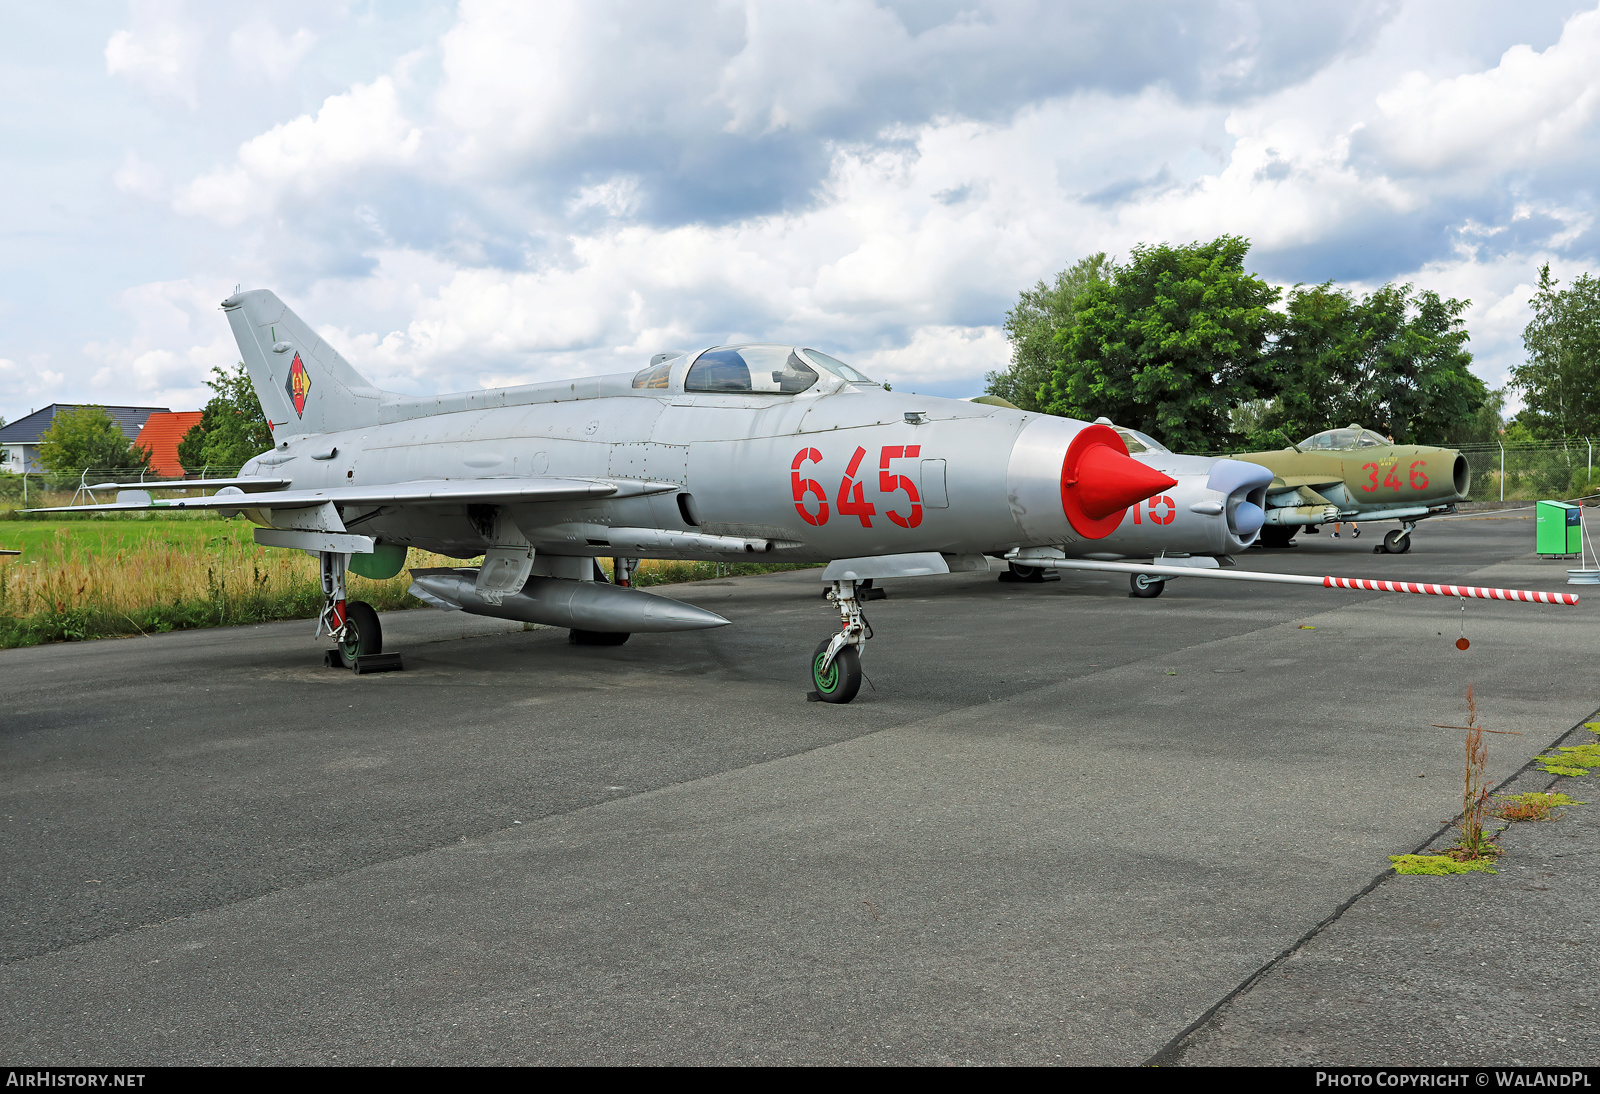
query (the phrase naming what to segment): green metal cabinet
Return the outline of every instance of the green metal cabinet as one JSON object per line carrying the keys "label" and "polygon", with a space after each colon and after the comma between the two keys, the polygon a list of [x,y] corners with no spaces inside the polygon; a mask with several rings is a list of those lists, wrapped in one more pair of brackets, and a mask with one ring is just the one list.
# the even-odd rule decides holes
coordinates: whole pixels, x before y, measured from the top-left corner
{"label": "green metal cabinet", "polygon": [[1536,508],[1536,553],[1543,556],[1579,555],[1582,549],[1581,536],[1581,519],[1579,506],[1557,501],[1538,501]]}

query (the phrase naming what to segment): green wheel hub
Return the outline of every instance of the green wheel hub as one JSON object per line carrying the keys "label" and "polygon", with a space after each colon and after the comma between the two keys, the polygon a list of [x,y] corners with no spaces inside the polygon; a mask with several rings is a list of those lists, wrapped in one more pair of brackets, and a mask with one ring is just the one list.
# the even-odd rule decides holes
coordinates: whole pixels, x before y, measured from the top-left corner
{"label": "green wheel hub", "polygon": [[837,658],[824,670],[823,666],[827,656],[826,647],[815,655],[813,666],[813,681],[818,691],[825,694],[831,694],[838,689],[840,682],[840,672]]}

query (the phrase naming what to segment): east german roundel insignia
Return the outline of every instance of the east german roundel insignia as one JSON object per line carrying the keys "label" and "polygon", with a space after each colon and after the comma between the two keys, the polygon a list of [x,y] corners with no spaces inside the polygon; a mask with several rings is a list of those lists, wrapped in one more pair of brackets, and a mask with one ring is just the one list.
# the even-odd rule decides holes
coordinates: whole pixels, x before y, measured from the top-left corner
{"label": "east german roundel insignia", "polygon": [[303,417],[303,412],[311,385],[311,380],[299,354],[295,353],[286,382],[286,389],[298,417]]}

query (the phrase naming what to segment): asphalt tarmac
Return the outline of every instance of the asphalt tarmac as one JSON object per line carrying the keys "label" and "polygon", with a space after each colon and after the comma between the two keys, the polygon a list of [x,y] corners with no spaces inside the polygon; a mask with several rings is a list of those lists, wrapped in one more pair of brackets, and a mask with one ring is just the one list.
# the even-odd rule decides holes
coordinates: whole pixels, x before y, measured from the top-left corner
{"label": "asphalt tarmac", "polygon": [[[1497,781],[1595,714],[1599,593],[1575,607],[1469,602],[1463,626],[1457,600],[1187,580],[1153,601],[1128,599],[1125,578],[1085,573],[1034,586],[974,573],[887,583],[864,664],[873,684],[849,707],[805,702],[807,655],[835,627],[815,570],[667,589],[734,620],[718,632],[635,637],[622,648],[570,647],[565,632],[424,611],[386,615],[387,647],[404,652],[406,672],[361,677],[323,667],[309,621],[2,651],[0,1055],[10,1064],[327,1063],[1503,1063],[1600,1064],[1593,934],[1600,799],[1594,777],[1562,781],[1569,794],[1598,804],[1508,831],[1500,874],[1384,878],[1389,855],[1419,850],[1460,810],[1462,733],[1465,686],[1474,684]],[[1408,556],[1372,555],[1378,525],[1359,541],[1322,535],[1240,558],[1242,568],[1563,589],[1566,563],[1537,560],[1524,514],[1428,522]],[[1519,791],[1555,782],[1522,774]]]}

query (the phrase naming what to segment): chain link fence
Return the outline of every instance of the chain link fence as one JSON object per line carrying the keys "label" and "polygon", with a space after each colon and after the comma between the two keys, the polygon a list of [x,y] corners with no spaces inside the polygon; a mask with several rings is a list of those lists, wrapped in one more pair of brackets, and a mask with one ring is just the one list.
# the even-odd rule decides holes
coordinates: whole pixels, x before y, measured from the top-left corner
{"label": "chain link fence", "polygon": [[208,466],[199,473],[176,478],[161,476],[147,470],[133,469],[82,468],[0,475],[0,502],[33,503],[46,496],[56,499],[70,492],[74,503],[92,503],[113,501],[117,489],[137,489],[140,484],[169,484],[193,480],[235,477],[241,468],[237,466]]}
{"label": "chain link fence", "polygon": [[1472,483],[1469,501],[1562,499],[1590,496],[1596,493],[1595,445],[1590,438],[1567,438],[1562,440],[1544,442],[1460,444],[1452,446],[1465,456],[1472,471]]}

